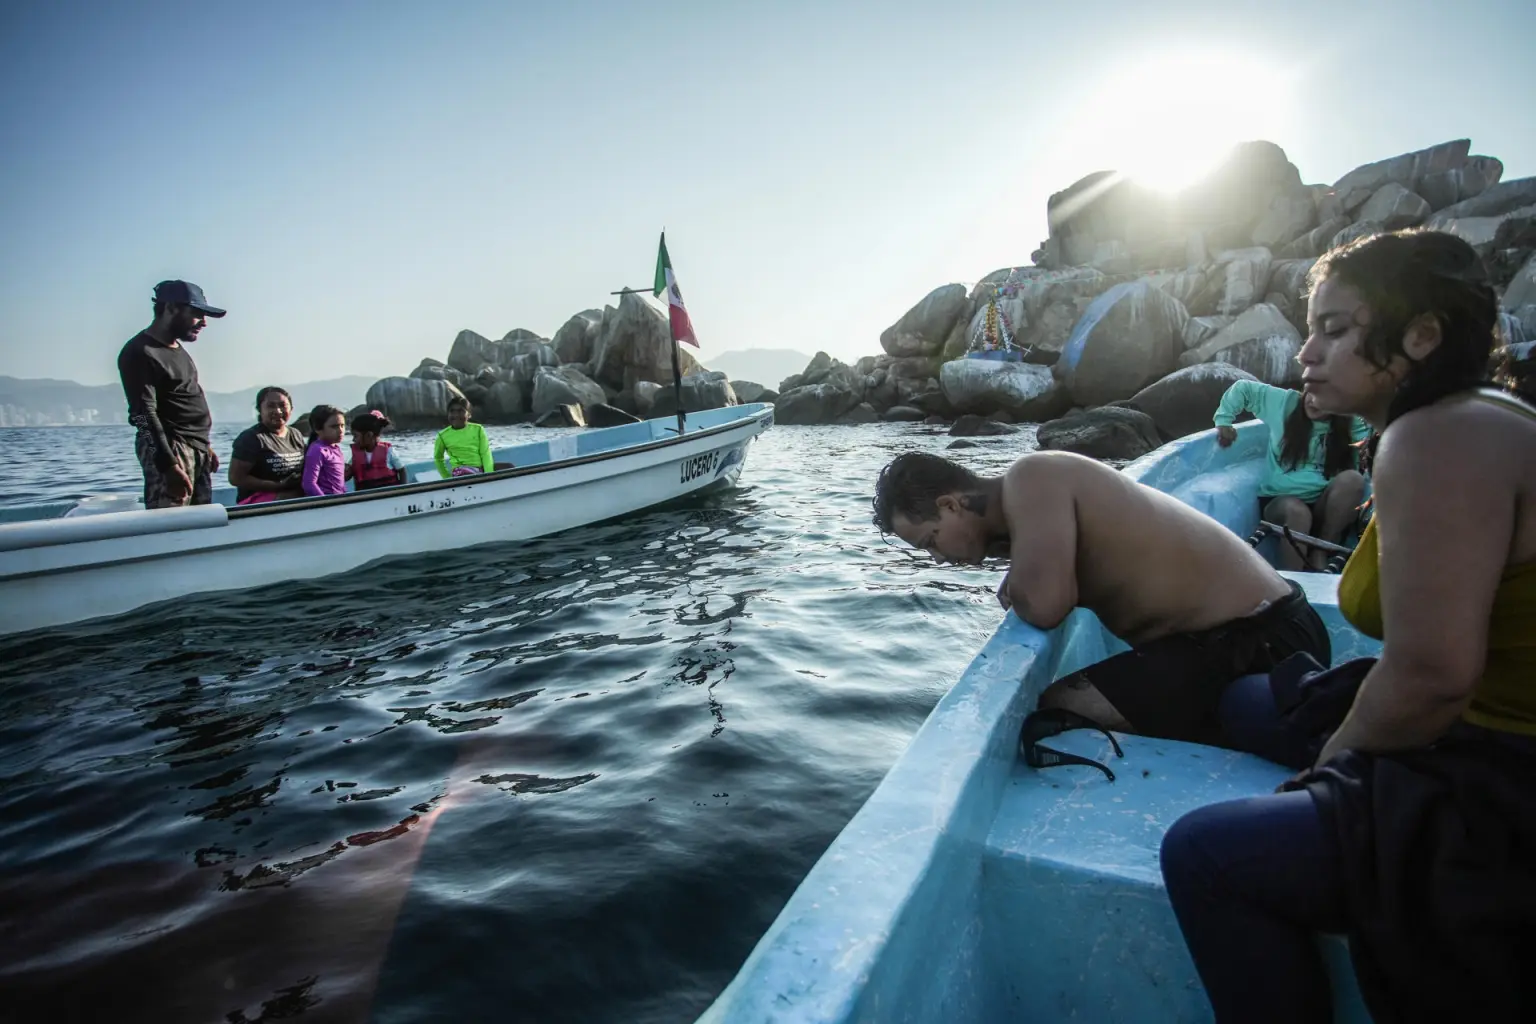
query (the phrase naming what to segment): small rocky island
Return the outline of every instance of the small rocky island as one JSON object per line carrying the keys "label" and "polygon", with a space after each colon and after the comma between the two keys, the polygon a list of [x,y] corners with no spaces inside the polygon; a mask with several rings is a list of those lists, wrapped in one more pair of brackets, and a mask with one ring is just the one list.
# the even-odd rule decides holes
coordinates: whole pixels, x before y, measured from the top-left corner
{"label": "small rocky island", "polygon": [[[1014,423],[1039,422],[1039,444],[1107,458],[1134,458],[1164,441],[1206,428],[1220,395],[1235,380],[1253,377],[1278,386],[1298,386],[1308,271],[1328,248],[1373,232],[1420,226],[1456,233],[1482,253],[1501,295],[1503,341],[1528,365],[1536,332],[1536,178],[1502,181],[1503,164],[1491,156],[1472,155],[1464,138],[1356,168],[1331,185],[1306,183],[1279,145],[1261,141],[1242,144],[1203,181],[1175,195],[1159,194],[1113,172],[1095,172],[1048,199],[1049,238],[1031,255],[1032,265],[998,269],[973,286],[955,282],[935,288],[879,337],[881,352],[848,365],[821,353],[775,390],[706,370],[684,350],[682,404],[689,412],[744,402],[773,401],[781,425],[925,420],[952,424],[954,434],[1009,433]],[[576,313],[550,340],[516,329],[497,342],[463,330],[443,363],[427,358],[409,377],[380,380],[368,393],[368,406],[383,409],[401,428],[438,427],[448,398],[463,393],[483,421],[595,426],[676,413],[665,309],[645,296],[625,294],[618,305]],[[1001,334],[1018,354],[1013,361],[966,357]]]}

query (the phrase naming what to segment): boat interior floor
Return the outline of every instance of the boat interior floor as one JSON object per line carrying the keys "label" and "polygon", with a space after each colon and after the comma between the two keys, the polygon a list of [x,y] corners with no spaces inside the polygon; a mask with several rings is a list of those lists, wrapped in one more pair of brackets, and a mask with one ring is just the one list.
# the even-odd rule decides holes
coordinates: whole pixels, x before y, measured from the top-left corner
{"label": "boat interior floor", "polygon": [[[1111,765],[1117,779],[1112,783],[1094,767],[1066,765],[1037,770],[1015,761],[983,848],[979,955],[998,959],[980,974],[1002,987],[987,1001],[1018,1020],[1209,1021],[1211,1012],[1163,889],[1158,853],[1164,832],[1184,813],[1212,803],[1269,793],[1292,772],[1255,756],[1199,745],[1116,733],[1125,756],[1116,758],[1106,737],[1086,729],[1051,737],[1050,746]],[[1334,983],[1337,1022],[1369,1022],[1341,936],[1318,936]],[[1333,578],[1297,575],[1332,632],[1335,662],[1370,653],[1369,642],[1350,632],[1337,611]],[[1007,936],[1007,943],[988,942],[986,936]]]}

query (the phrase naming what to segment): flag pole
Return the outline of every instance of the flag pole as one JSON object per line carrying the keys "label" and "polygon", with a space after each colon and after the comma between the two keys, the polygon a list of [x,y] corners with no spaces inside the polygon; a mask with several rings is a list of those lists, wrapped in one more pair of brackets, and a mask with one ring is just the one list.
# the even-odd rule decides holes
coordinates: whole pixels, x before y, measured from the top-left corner
{"label": "flag pole", "polygon": [[[685,415],[681,392],[681,377],[679,351],[679,342],[673,337],[671,344],[671,360],[674,379],[674,391],[676,404],[677,424],[676,430],[680,437],[685,431]],[[619,290],[610,292],[611,295],[642,294],[652,294],[652,289],[637,289],[626,287]],[[669,337],[671,336],[670,319],[669,320]]]}

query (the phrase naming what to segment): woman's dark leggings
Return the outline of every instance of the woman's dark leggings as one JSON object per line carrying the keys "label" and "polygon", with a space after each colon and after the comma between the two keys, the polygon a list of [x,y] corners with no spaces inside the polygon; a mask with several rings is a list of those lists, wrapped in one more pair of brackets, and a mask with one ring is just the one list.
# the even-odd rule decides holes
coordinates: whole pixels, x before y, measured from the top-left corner
{"label": "woman's dark leggings", "polygon": [[[1317,942],[1317,933],[1344,930],[1344,893],[1338,849],[1310,794],[1302,790],[1205,806],[1180,818],[1165,835],[1160,853],[1165,886],[1218,1022],[1307,1022],[1331,1020],[1331,990]],[[1248,676],[1232,684],[1222,702],[1223,725],[1231,737],[1258,753],[1279,734],[1267,676]]]}

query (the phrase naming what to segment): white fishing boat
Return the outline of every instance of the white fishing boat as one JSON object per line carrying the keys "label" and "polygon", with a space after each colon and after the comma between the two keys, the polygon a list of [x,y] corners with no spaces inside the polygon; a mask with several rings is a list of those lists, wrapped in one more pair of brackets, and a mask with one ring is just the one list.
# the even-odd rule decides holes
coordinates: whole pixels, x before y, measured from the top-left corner
{"label": "white fishing boat", "polygon": [[214,504],[174,509],[111,511],[138,503],[131,495],[10,509],[0,528],[0,636],[88,620],[195,594],[252,587],[344,572],[384,557],[530,539],[628,514],[704,490],[733,485],[741,472],[749,443],[774,422],[772,405],[752,404],[688,414],[683,434],[669,418],[572,433],[493,451],[494,460],[514,467],[486,474],[442,479],[431,462],[409,465],[405,485],[237,507],[233,488],[217,489]]}

